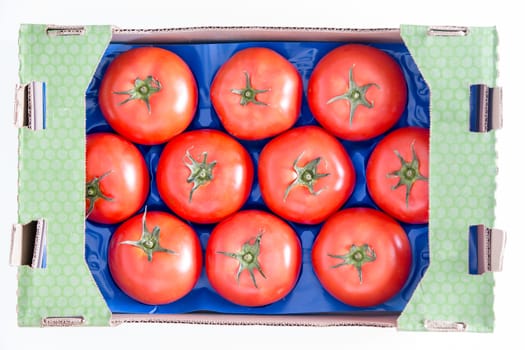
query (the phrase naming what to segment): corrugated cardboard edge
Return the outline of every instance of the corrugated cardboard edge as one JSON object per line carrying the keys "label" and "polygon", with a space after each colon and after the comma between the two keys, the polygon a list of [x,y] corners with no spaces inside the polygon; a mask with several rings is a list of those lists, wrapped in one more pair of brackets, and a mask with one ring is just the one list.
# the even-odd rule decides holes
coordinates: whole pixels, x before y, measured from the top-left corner
{"label": "corrugated cardboard edge", "polygon": [[11,239],[10,265],[15,266],[27,265],[33,268],[38,268],[42,267],[42,264],[46,242],[47,226],[45,219],[42,218],[26,224],[16,224],[12,226]]}
{"label": "corrugated cardboard edge", "polygon": [[177,323],[200,324],[225,325],[252,325],[275,326],[315,326],[319,327],[336,326],[358,326],[381,327],[395,327],[398,314],[389,314],[385,313],[372,315],[346,314],[294,315],[251,315],[229,314],[199,313],[189,313],[191,314],[155,315],[136,315],[114,314],[111,319],[111,325],[117,325],[124,323]]}
{"label": "corrugated cardboard edge", "polygon": [[350,41],[357,42],[400,42],[400,30],[396,28],[361,29],[343,28],[307,27],[278,27],[256,26],[222,26],[202,26],[197,27],[154,29],[126,29],[114,27],[112,41],[130,43],[167,43],[178,42],[187,43],[210,42],[253,41],[282,41],[286,40],[303,41],[323,41],[346,42]]}
{"label": "corrugated cardboard edge", "polygon": [[504,250],[506,242],[506,232],[502,230],[488,227],[484,225],[477,225],[478,262],[478,273],[481,274],[488,272],[498,272],[502,270],[503,266],[503,262]]}

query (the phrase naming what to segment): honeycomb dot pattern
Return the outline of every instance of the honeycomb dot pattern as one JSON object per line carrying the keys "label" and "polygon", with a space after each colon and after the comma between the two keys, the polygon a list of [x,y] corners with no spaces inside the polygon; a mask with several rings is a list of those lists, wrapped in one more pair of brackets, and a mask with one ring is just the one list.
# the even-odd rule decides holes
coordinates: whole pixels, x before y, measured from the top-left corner
{"label": "honeycomb dot pattern", "polygon": [[20,82],[39,81],[46,83],[46,129],[37,131],[21,128],[19,132],[19,180],[18,221],[24,223],[40,218],[45,218],[48,224],[47,247],[47,267],[32,269],[26,266],[19,267],[18,308],[18,318],[20,326],[38,326],[45,316],[67,317],[83,315],[86,325],[108,325],[110,315],[102,297],[95,284],[84,260],[85,162],[85,90],[111,37],[111,28],[106,26],[87,26],[84,36],[52,36],[46,34],[46,25],[21,25],[19,37]]}
{"label": "honeycomb dot pattern", "polygon": [[463,322],[468,331],[492,332],[494,322],[493,303],[493,291],[494,281],[492,273],[471,276],[468,271],[468,231],[470,225],[481,224],[492,226],[494,220],[496,163],[495,132],[483,133],[469,132],[469,85],[482,83],[495,87],[497,75],[497,35],[494,27],[470,28],[467,35],[450,37],[428,35],[426,26],[402,26],[401,33],[403,39],[431,90],[430,189],[430,215],[429,232],[430,264],[426,273],[398,321],[398,328],[408,330],[423,330],[425,321]]}

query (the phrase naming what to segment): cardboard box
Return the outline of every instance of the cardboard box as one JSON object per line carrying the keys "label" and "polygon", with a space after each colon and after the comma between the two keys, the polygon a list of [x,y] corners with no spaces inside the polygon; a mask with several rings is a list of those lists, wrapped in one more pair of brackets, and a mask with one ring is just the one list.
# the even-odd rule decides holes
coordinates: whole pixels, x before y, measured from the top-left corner
{"label": "cardboard box", "polygon": [[[12,264],[19,265],[18,315],[21,326],[111,325],[126,322],[165,322],[286,325],[365,325],[397,328],[403,330],[492,331],[494,322],[493,307],[493,271],[500,270],[505,234],[493,228],[495,179],[496,174],[495,129],[501,126],[501,89],[496,86],[497,70],[497,36],[495,28],[403,26],[399,29],[358,29],[241,27],[237,28],[214,27],[147,30],[131,30],[100,26],[61,27],[41,25],[22,25],[20,32],[20,86],[17,90],[16,107],[16,122],[19,127],[19,223],[13,226]],[[239,42],[273,41],[403,43],[408,49],[430,90],[430,220],[428,228],[428,253],[430,262],[405,308],[399,312],[341,312],[286,315],[258,314],[227,314],[204,312],[172,314],[112,314],[92,275],[90,264],[97,264],[85,256],[85,178],[86,90],[109,43],[154,44]]]}

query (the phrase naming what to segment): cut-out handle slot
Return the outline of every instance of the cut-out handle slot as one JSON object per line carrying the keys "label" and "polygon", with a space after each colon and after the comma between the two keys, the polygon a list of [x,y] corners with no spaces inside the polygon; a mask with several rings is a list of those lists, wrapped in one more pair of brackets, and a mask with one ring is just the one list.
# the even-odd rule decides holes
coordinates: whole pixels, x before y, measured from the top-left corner
{"label": "cut-out handle slot", "polygon": [[486,272],[496,272],[502,270],[503,258],[503,253],[506,240],[506,235],[504,231],[497,229],[487,227],[484,225],[474,225],[469,227],[469,274],[482,274]]}
{"label": "cut-out handle slot", "polygon": [[430,36],[465,36],[469,34],[469,29],[468,27],[456,26],[433,26],[428,28],[427,33]]}
{"label": "cut-out handle slot", "polygon": [[448,321],[442,320],[424,320],[424,326],[427,330],[431,331],[454,332],[462,332],[467,330],[467,324],[463,322]]}
{"label": "cut-out handle slot", "polygon": [[46,268],[47,253],[46,250],[47,222],[43,219],[39,219],[25,224],[15,224],[12,228],[11,247],[10,264],[14,266],[29,266],[33,268]]}
{"label": "cut-out handle slot", "polygon": [[44,82],[38,82],[34,81],[27,84],[19,85],[16,88],[15,103],[15,114],[14,123],[18,128],[26,127],[31,130],[41,130],[46,128],[46,86]]}
{"label": "cut-out handle slot", "polygon": [[499,87],[489,87],[483,84],[478,84],[470,86],[470,131],[475,132],[488,132],[502,127],[502,89]]}
{"label": "cut-out handle slot", "polygon": [[84,35],[86,30],[86,28],[82,26],[48,26],[46,29],[46,34],[49,36],[67,36]]}

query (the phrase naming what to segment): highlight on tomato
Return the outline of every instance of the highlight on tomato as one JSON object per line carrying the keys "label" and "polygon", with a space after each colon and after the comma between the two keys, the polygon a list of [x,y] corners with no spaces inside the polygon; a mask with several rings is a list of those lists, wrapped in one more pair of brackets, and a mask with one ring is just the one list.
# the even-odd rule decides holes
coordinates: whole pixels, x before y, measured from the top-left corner
{"label": "highlight on tomato", "polygon": [[200,245],[197,235],[190,226],[174,216],[165,212],[155,211],[143,212],[122,223],[114,233],[109,244],[108,263],[111,275],[115,283],[125,294],[142,303],[152,305],[159,305],[174,302],[189,293],[195,285],[202,269],[202,254]]}
{"label": "highlight on tomato", "polygon": [[224,127],[229,133],[238,138],[248,140],[257,140],[274,136],[292,127],[297,120],[300,112],[302,96],[302,80],[296,68],[286,59],[275,51],[268,48],[258,47],[252,47],[237,52],[220,67],[212,83],[210,91],[211,100],[215,110]]}
{"label": "highlight on tomato", "polygon": [[356,176],[353,164],[343,145],[334,137],[322,129],[316,126],[305,126],[292,129],[271,140],[263,149],[260,155],[258,169],[258,179],[263,199],[269,209],[278,215],[293,222],[307,224],[318,224],[337,211],[349,198],[354,188]]}
{"label": "highlight on tomato", "polygon": [[406,223],[418,224],[427,223],[429,216],[429,130],[421,127],[404,127],[396,130],[386,135],[375,147],[368,161],[366,172],[367,187],[374,202],[383,210],[395,218]]}
{"label": "highlight on tomato", "polygon": [[93,222],[105,224],[113,224],[118,223],[128,218],[139,210],[146,200],[149,190],[149,183],[150,179],[147,167],[144,159],[137,147],[125,139],[115,134],[109,133],[94,133],[86,136],[86,218]]}
{"label": "highlight on tomato", "polygon": [[102,113],[109,124],[115,131],[135,143],[150,145],[163,143],[185,130],[191,122],[196,111],[198,95],[196,82],[188,65],[176,54],[168,50],[156,47],[138,47],[120,54],[111,62],[104,74],[99,89],[99,102]]}
{"label": "highlight on tomato", "polygon": [[384,303],[397,294],[404,286],[410,273],[412,257],[410,242],[405,232],[398,222],[378,210],[366,208],[353,208],[340,211],[331,217],[322,227],[314,243],[312,250],[312,260],[314,271],[322,285],[333,297],[346,304],[357,307],[371,307]]}
{"label": "highlight on tomato", "polygon": [[186,132],[176,137],[169,142],[161,153],[157,169],[156,180],[160,196],[170,209],[182,218],[198,223],[215,223],[239,210],[246,201],[250,193],[253,180],[253,165],[250,156],[240,143],[230,136],[217,130],[205,129]]}
{"label": "highlight on tomato", "polygon": [[237,213],[220,222],[213,230],[208,241],[206,251],[206,272],[211,286],[223,297],[231,302],[239,305],[252,307],[268,305],[284,298],[294,288],[299,276],[301,265],[301,247],[300,242],[295,232],[286,222],[271,214],[260,210],[246,210]]}
{"label": "highlight on tomato", "polygon": [[324,56],[315,67],[309,80],[307,96],[308,103],[314,117],[322,126],[338,137],[349,140],[358,141],[369,139],[379,135],[385,132],[395,125],[403,113],[407,100],[407,84],[402,70],[398,63],[387,53],[382,50],[370,46],[359,44],[346,44],[335,49]]}

